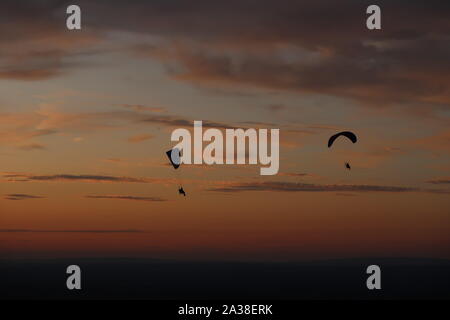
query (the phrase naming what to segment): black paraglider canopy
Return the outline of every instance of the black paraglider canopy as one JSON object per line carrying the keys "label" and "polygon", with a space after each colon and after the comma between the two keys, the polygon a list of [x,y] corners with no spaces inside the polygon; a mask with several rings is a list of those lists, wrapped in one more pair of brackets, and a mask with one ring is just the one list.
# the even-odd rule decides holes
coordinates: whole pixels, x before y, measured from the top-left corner
{"label": "black paraglider canopy", "polygon": [[168,157],[172,165],[175,169],[178,169],[180,165],[181,161],[180,160],[180,151],[177,147],[166,152],[166,154]]}
{"label": "black paraglider canopy", "polygon": [[[181,151],[177,147],[166,152],[167,157],[169,158],[170,162],[174,168],[174,169],[178,169],[180,167],[181,161]],[[186,193],[180,183],[180,186],[178,190],[179,194],[186,196]]]}
{"label": "black paraglider canopy", "polygon": [[340,136],[344,136],[351,140],[354,144],[355,143],[357,142],[357,138],[355,134],[349,131],[345,131],[338,133],[330,137],[328,143],[328,147],[331,147],[335,140]]}

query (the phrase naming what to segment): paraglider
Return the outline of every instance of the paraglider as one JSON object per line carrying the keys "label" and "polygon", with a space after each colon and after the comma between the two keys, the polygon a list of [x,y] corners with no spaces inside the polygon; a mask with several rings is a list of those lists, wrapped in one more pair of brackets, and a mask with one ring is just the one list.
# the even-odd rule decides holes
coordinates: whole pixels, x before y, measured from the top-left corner
{"label": "paraglider", "polygon": [[330,137],[328,143],[328,147],[330,148],[333,144],[336,139],[340,136],[344,136],[351,140],[354,144],[355,143],[357,142],[357,138],[355,134],[349,131],[344,131],[339,133],[338,133]]}
{"label": "paraglider", "polygon": [[[169,158],[170,162],[175,170],[179,168],[181,163],[181,158],[180,160],[181,153],[179,149],[177,147],[166,152],[167,157]],[[186,194],[183,188],[180,183],[180,186],[178,190],[178,191],[180,195],[186,196]]]}
{"label": "paraglider", "polygon": [[174,168],[174,169],[178,169],[181,163],[180,160],[180,150],[176,148],[175,148],[166,152],[166,154],[168,157],[170,161],[170,162]]}
{"label": "paraglider", "polygon": [[[349,139],[352,143],[356,143],[357,141],[357,137],[353,132],[347,131],[342,131],[344,132],[340,132],[330,137],[328,141],[328,148],[330,148],[338,137],[343,136]],[[351,167],[348,161],[347,163],[346,161],[345,166],[348,170],[351,170]]]}

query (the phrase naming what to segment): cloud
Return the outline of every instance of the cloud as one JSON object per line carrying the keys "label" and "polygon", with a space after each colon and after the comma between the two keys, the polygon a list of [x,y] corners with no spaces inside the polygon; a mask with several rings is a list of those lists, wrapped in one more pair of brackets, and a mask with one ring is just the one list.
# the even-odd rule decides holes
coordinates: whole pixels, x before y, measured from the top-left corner
{"label": "cloud", "polygon": [[446,195],[450,194],[450,190],[436,189],[424,189],[416,187],[393,186],[373,185],[364,185],[328,184],[315,184],[305,183],[283,182],[270,182],[250,183],[233,183],[215,187],[206,190],[213,192],[233,193],[254,191],[275,192],[334,192],[338,195],[349,195],[352,193],[365,193],[376,192],[397,193],[418,192],[438,194]]}
{"label": "cloud", "polygon": [[[174,178],[146,177],[137,177],[119,176],[101,175],[79,174],[60,174],[38,175],[30,173],[12,172],[0,172],[0,175],[4,178],[2,182],[8,182],[12,183],[19,182],[56,182],[54,183],[63,182],[61,183],[70,182],[97,183],[133,183],[152,184],[168,186],[179,184],[179,179]],[[183,180],[187,183],[196,184],[203,183],[205,179],[191,179],[187,178]],[[200,170],[206,170],[211,169],[211,166],[203,165],[203,167],[199,165],[187,165],[186,168],[203,168]],[[154,163],[150,166],[161,167],[164,165],[161,165]]]}
{"label": "cloud", "polygon": [[144,119],[145,115],[131,111],[109,112],[92,112],[76,113],[58,112],[54,106],[42,105],[35,111],[26,113],[0,113],[0,145],[13,146],[25,150],[35,150],[45,148],[44,144],[37,142],[36,140],[47,135],[60,134],[76,134],[72,141],[77,143],[85,140],[81,135],[85,135],[102,131],[129,128],[130,123]]}
{"label": "cloud", "polygon": [[277,174],[280,176],[297,177],[302,177],[313,176],[307,173],[298,173],[288,172],[284,173],[282,172]]}
{"label": "cloud", "polygon": [[4,199],[9,200],[14,200],[16,201],[34,199],[42,199],[45,197],[32,195],[24,194],[7,194]]}
{"label": "cloud", "polygon": [[2,175],[9,181],[12,182],[21,182],[36,181],[40,182],[53,181],[79,181],[83,182],[118,183],[148,183],[169,182],[169,179],[145,178],[121,177],[114,176],[96,175],[80,175],[66,174],[44,175],[39,175],[20,173],[7,173]]}
{"label": "cloud", "polygon": [[260,183],[239,183],[227,185],[227,186],[211,188],[207,191],[222,192],[228,192],[232,193],[234,192],[257,191],[283,192],[401,192],[409,192],[420,191],[420,189],[411,187],[386,186],[368,185],[325,185],[301,183],[285,182],[264,182]]}
{"label": "cloud", "polygon": [[45,146],[34,141],[37,138],[57,133],[56,130],[50,129],[39,129],[38,125],[41,120],[40,116],[34,113],[0,113],[0,145],[13,146],[25,150],[41,149]]}
{"label": "cloud", "polygon": [[[27,80],[46,79],[60,75],[80,66],[69,58],[96,52],[101,41],[119,41],[103,50],[122,50],[161,61],[173,78],[208,87],[220,87],[224,85],[294,92],[331,95],[353,99],[367,105],[381,108],[387,105],[408,104],[416,110],[423,106],[447,110],[450,100],[449,76],[450,32],[448,25],[450,6],[447,1],[430,0],[425,4],[421,1],[397,1],[379,0],[376,4],[383,8],[383,28],[381,32],[367,30],[365,26],[365,10],[370,3],[363,1],[263,1],[251,1],[231,0],[226,2],[202,0],[187,4],[183,1],[177,0],[167,2],[130,0],[125,3],[96,0],[80,0],[78,4],[90,15],[84,15],[83,24],[90,26],[82,32],[67,32],[63,22],[66,4],[57,0],[44,2],[30,1],[26,3],[7,0],[0,2],[0,12],[8,12],[8,18],[0,21],[0,52],[0,78]],[[135,35],[137,40],[120,42],[121,37],[109,37],[115,32]],[[135,110],[142,109],[137,104]]]}
{"label": "cloud", "polygon": [[441,179],[436,179],[427,181],[427,183],[436,184],[450,184],[450,178],[439,178]]}
{"label": "cloud", "polygon": [[[71,58],[90,52],[101,40],[97,32],[88,29],[75,33],[68,33],[64,23],[65,15],[65,7],[61,1],[29,1],[25,3],[9,0],[0,1],[0,11],[7,14],[7,18],[0,20],[0,63],[0,79],[28,81],[44,80],[59,76],[75,68],[79,68],[80,64],[74,62]],[[13,35],[10,31],[15,30]]]}
{"label": "cloud", "polygon": [[124,107],[122,108],[130,109],[134,111],[140,112],[147,111],[151,112],[162,113],[166,112],[165,108],[157,107],[150,107],[142,105],[136,105],[124,104],[120,106]]}
{"label": "cloud", "polygon": [[[42,136],[58,133],[63,134],[86,134],[109,130],[129,129],[130,124],[152,124],[166,127],[177,128],[181,127],[186,128],[192,128],[194,124],[194,120],[174,115],[146,114],[136,111],[89,112],[77,113],[60,112],[51,107],[43,106],[36,111],[28,113],[0,113],[0,144],[11,145],[19,147],[29,145],[35,145],[35,150],[39,143],[32,140]],[[236,126],[226,123],[203,120],[203,128],[236,128]],[[149,135],[138,135],[130,138],[130,142],[139,142],[152,137]],[[85,138],[77,137],[72,141],[79,142]]]}
{"label": "cloud", "polygon": [[98,229],[97,231],[96,229],[90,230],[81,230],[73,229],[75,230],[65,229],[57,229],[53,230],[41,229],[0,229],[0,233],[97,233],[101,234],[112,233],[148,233],[145,231],[134,229],[122,229],[102,230]]}
{"label": "cloud", "polygon": [[135,135],[128,138],[128,142],[133,143],[137,143],[145,141],[150,139],[154,137],[153,136],[149,134],[138,134],[140,135]]}
{"label": "cloud", "polygon": [[37,130],[44,130],[54,132],[80,132],[84,133],[89,132],[93,132],[101,130],[109,130],[123,127],[131,121],[139,119],[139,115],[133,112],[124,111],[118,112],[98,112],[72,113],[60,112],[51,107],[44,106],[34,113],[39,116],[39,120],[33,124]]}
{"label": "cloud", "polygon": [[[145,11],[147,17],[154,17],[151,22],[133,24],[133,28],[143,30],[151,26],[156,34],[164,40],[153,44],[142,44],[135,47],[135,51],[141,55],[158,59],[167,64],[171,74],[176,79],[207,86],[235,85],[296,92],[333,95],[354,99],[365,104],[378,107],[402,103],[418,103],[422,105],[434,105],[438,108],[446,108],[450,100],[449,75],[441,70],[449,68],[448,58],[450,52],[449,5],[438,1],[431,1],[425,6],[417,1],[382,1],[377,4],[383,8],[383,32],[368,31],[365,27],[365,9],[369,3],[349,1],[332,3],[320,0],[313,2],[288,1],[289,3],[241,1],[213,4],[200,1],[187,8],[182,5],[149,5]],[[123,18],[136,19],[130,10]],[[403,15],[406,7],[408,11],[408,16]],[[323,28],[325,24],[334,28]]]}
{"label": "cloud", "polygon": [[270,111],[274,113],[276,113],[287,109],[285,105],[281,104],[270,104],[272,105],[268,105],[267,108]]}
{"label": "cloud", "polygon": [[[194,120],[187,119],[174,116],[150,116],[140,120],[143,122],[156,124],[165,126],[170,127],[193,127],[194,123]],[[214,128],[229,129],[236,128],[235,126],[228,124],[219,122],[215,122],[207,120],[202,120],[202,128]]]}
{"label": "cloud", "polygon": [[34,150],[42,150],[46,148],[45,145],[38,143],[32,143],[28,144],[22,145],[18,147],[19,149],[27,151]]}
{"label": "cloud", "polygon": [[[336,53],[330,57],[320,57],[320,61],[312,63],[300,59],[296,62],[285,61],[282,54],[275,53],[270,59],[249,53],[241,52],[234,54],[216,54],[213,49],[203,49],[201,53],[194,51],[188,43],[185,48],[178,46],[176,55],[172,59],[179,65],[172,77],[179,80],[190,82],[203,86],[237,86],[258,87],[265,90],[288,91],[299,93],[332,95],[356,100],[361,103],[375,107],[398,104],[417,103],[421,106],[434,104],[439,108],[444,108],[450,101],[449,89],[443,88],[443,83],[450,81],[448,77],[438,76],[437,65],[432,70],[415,66],[414,63],[420,63],[420,59],[414,59],[410,64],[397,58],[389,58],[389,54],[367,49],[360,43],[355,51],[360,52],[361,56],[349,56],[344,53]],[[435,52],[446,51],[448,56],[450,50],[444,48],[444,44],[430,44]],[[419,41],[410,50],[414,52],[427,44]],[[235,55],[246,56],[236,62]],[[435,58],[444,64],[443,59],[427,55],[431,59]],[[321,55],[321,53],[312,51],[311,55]],[[170,56],[170,50],[166,50],[166,55]],[[408,50],[401,50],[406,56]],[[378,59],[379,63],[372,63]],[[400,51],[394,55],[400,55]],[[445,46],[449,47],[448,41]],[[371,54],[365,53],[370,50]]]}
{"label": "cloud", "polygon": [[137,196],[117,195],[87,195],[86,198],[93,199],[112,199],[125,200],[140,201],[159,202],[163,202],[168,200],[162,198],[156,197],[143,197]]}

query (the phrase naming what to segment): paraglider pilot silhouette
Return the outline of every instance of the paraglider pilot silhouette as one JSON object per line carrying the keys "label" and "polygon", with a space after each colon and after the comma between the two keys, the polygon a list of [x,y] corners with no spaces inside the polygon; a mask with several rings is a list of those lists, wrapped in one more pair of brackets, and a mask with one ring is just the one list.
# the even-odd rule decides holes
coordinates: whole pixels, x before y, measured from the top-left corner
{"label": "paraglider pilot silhouette", "polygon": [[[330,148],[338,137],[343,136],[347,138],[353,142],[351,143],[355,143],[357,142],[357,138],[355,134],[349,131],[345,131],[338,133],[330,137],[328,141],[328,148]],[[347,162],[346,161],[345,166],[348,170],[351,170],[351,167],[349,163]]]}
{"label": "paraglider pilot silhouette", "polygon": [[[177,147],[166,152],[166,154],[168,157],[174,169],[176,170],[180,167],[181,161],[180,159],[181,153],[180,151]],[[178,191],[180,195],[186,196],[186,193],[181,185],[181,183],[178,190]]]}

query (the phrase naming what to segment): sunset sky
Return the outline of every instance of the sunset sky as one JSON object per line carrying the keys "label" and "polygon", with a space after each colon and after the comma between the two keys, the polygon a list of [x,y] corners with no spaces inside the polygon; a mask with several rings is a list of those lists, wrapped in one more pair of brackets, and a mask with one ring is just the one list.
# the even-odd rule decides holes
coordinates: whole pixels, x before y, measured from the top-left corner
{"label": "sunset sky", "polygon": [[[0,258],[45,257],[141,257],[193,259],[288,260],[344,258],[373,256],[450,258],[450,1],[375,1],[382,8],[382,30],[367,30],[365,23],[368,1],[183,1],[179,0],[119,1],[4,1],[0,2]],[[280,128],[280,172],[274,176],[260,176],[260,165],[186,165],[176,171],[169,166],[165,153],[174,144],[169,140],[172,130],[182,127],[192,130],[194,120],[202,120],[207,127]],[[77,3],[82,9],[82,30],[69,31],[66,27],[66,6]],[[329,136],[347,129],[358,134],[358,144],[339,139],[331,149],[326,146]],[[186,189],[187,197],[178,196],[179,182]],[[351,162],[352,171],[345,170],[344,163]]]}

